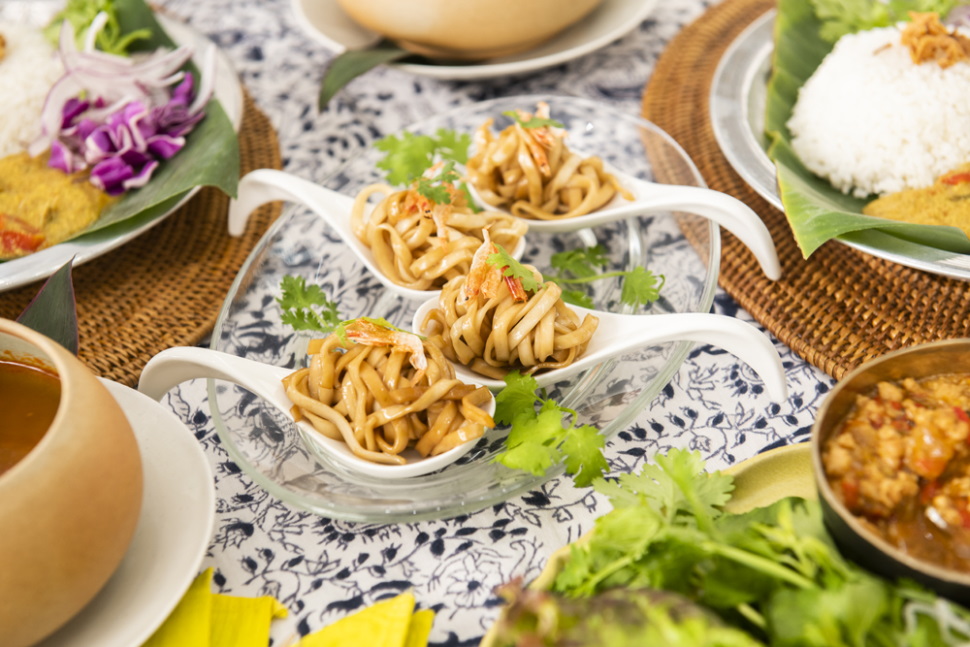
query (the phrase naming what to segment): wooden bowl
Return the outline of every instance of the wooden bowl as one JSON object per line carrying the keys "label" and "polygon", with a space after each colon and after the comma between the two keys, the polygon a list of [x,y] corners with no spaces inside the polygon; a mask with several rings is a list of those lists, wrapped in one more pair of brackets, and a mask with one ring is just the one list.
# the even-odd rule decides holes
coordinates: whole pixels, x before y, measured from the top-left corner
{"label": "wooden bowl", "polygon": [[554,0],[416,0],[338,0],[342,9],[358,23],[397,42],[401,47],[428,57],[444,60],[477,60],[507,55],[530,49],[584,17],[600,4],[603,0],[573,0],[566,2]]}
{"label": "wooden bowl", "polygon": [[[60,401],[52,424],[30,452],[0,476],[0,554],[4,563],[0,571],[0,641],[7,647],[31,645],[58,629],[96,595],[120,563],[133,536],[142,503],[142,466],[137,442],[121,408],[93,373],[61,345],[15,322],[0,318],[0,359],[44,368],[57,374],[61,383]],[[16,425],[16,421],[4,420],[2,425]]]}
{"label": "wooden bowl", "polygon": [[897,548],[880,536],[849,511],[834,491],[825,475],[822,458],[822,448],[849,413],[858,395],[872,394],[880,381],[898,381],[907,377],[918,379],[944,374],[970,373],[970,339],[958,339],[924,344],[886,354],[862,365],[845,376],[825,399],[818,412],[812,431],[812,466],[825,523],[841,551],[849,558],[871,571],[891,579],[908,578],[918,581],[942,596],[963,604],[970,604],[970,574],[954,571],[913,557]]}

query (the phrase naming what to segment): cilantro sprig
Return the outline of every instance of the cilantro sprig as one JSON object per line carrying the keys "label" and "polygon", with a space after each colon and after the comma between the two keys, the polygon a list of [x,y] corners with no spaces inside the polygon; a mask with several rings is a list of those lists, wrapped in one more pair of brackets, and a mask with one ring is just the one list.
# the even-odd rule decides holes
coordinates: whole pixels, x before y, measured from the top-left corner
{"label": "cilantro sprig", "polygon": [[527,119],[523,119],[517,111],[505,111],[502,114],[513,119],[517,123],[524,128],[529,129],[551,126],[551,127],[564,128],[564,124],[556,120],[531,116]]}
{"label": "cilantro sprig", "polygon": [[335,303],[326,297],[320,285],[308,285],[303,277],[285,275],[280,284],[281,294],[276,300],[282,310],[281,321],[297,330],[307,330],[330,334],[342,323]]}
{"label": "cilantro sprig", "polygon": [[448,186],[454,186],[460,181],[461,177],[454,169],[454,161],[448,161],[442,167],[436,175],[429,177],[425,175],[419,178],[414,185],[419,194],[420,194],[437,204],[451,204],[451,192]]}
{"label": "cilantro sprig", "polygon": [[564,251],[553,255],[550,261],[555,274],[544,274],[544,279],[558,284],[563,288],[562,299],[568,303],[592,309],[594,305],[589,296],[582,290],[569,287],[609,278],[622,277],[623,281],[620,298],[621,302],[634,308],[656,301],[665,282],[665,275],[657,275],[639,265],[628,271],[600,272],[599,268],[607,267],[608,263],[604,248],[599,245],[592,247]]}
{"label": "cilantro sprig", "polygon": [[454,131],[442,128],[438,130],[435,136],[414,134],[406,131],[399,136],[389,135],[379,140],[373,145],[379,150],[385,152],[385,157],[377,163],[377,167],[387,171],[387,182],[396,185],[408,185],[422,177],[439,159],[463,164],[467,162],[471,137],[468,133],[459,134]]}
{"label": "cilantro sprig", "polygon": [[812,647],[887,647],[891,645],[944,645],[967,644],[970,611],[938,598],[912,581],[890,582],[870,574],[841,555],[826,530],[818,502],[789,497],[739,515],[724,511],[734,489],[733,477],[716,472],[707,472],[699,453],[673,448],[637,473],[595,481],[593,488],[610,499],[614,509],[598,519],[586,542],[573,546],[551,589],[571,598],[589,598],[607,590],[643,587],[673,591],[691,599],[765,644]]}
{"label": "cilantro sprig", "polygon": [[609,469],[602,452],[605,441],[597,428],[590,425],[577,425],[578,414],[574,410],[559,406],[555,401],[537,395],[538,385],[535,378],[513,371],[505,377],[506,386],[496,397],[496,412],[494,418],[497,423],[511,426],[505,450],[494,459],[509,468],[523,470],[538,476],[560,461],[564,462],[566,473],[573,475],[575,486],[586,487]]}
{"label": "cilantro sprig", "polygon": [[541,286],[532,272],[507,252],[501,245],[494,243],[495,248],[499,251],[487,257],[488,263],[503,270],[503,275],[509,277],[518,278],[524,290],[531,292],[537,291]]}

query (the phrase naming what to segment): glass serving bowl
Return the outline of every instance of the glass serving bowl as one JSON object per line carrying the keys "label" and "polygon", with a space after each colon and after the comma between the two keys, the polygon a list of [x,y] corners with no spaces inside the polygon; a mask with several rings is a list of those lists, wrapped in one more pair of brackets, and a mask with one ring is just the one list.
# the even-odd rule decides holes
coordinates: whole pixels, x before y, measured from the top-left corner
{"label": "glass serving bowl", "polygon": [[[498,428],[487,433],[472,451],[447,468],[425,476],[406,479],[375,479],[350,472],[318,452],[289,419],[244,389],[226,382],[209,380],[209,400],[215,427],[232,458],[257,482],[284,501],[326,517],[365,522],[392,522],[449,517],[483,508],[529,490],[564,471],[561,464],[540,477],[507,468],[492,461],[503,448],[508,429]],[[379,316],[407,329],[418,303],[404,300],[388,291],[361,265],[323,221],[304,208],[289,207],[256,246],[230,290],[216,324],[211,344],[214,349],[281,366],[303,366],[308,335],[284,326],[276,300],[284,275],[303,276],[309,284],[319,284],[345,317]],[[710,312],[721,258],[718,226],[691,214],[661,214],[567,234],[528,234],[524,261],[548,272],[552,253],[597,244],[604,246],[612,271],[641,265],[667,278],[659,300],[637,311],[646,316],[662,312]],[[640,178],[674,184],[704,186],[700,174],[681,148],[665,133],[651,123],[589,100],[567,97],[525,96],[499,99],[462,107],[407,128],[412,133],[434,134],[440,127],[470,134],[490,116],[499,130],[509,122],[501,113],[518,108],[533,110],[538,101],[548,101],[553,118],[564,123],[569,147],[585,155],[598,155],[613,167]],[[648,347],[600,365],[548,390],[548,395],[577,412],[579,423],[596,425],[607,438],[626,427],[667,384],[686,356],[692,344],[683,342]],[[323,184],[351,196],[363,187],[384,178],[375,164],[384,155],[371,146]],[[629,312],[620,302],[620,281],[612,279],[597,282],[589,293],[599,310]]]}

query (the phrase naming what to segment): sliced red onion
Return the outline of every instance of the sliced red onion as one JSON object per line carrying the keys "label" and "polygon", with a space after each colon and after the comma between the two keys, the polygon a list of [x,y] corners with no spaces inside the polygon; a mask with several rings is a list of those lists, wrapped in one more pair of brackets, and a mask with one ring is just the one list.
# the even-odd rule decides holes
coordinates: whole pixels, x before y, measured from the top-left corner
{"label": "sliced red onion", "polygon": [[130,59],[94,50],[94,41],[107,20],[98,16],[87,32],[83,51],[78,51],[71,26],[65,20],[60,35],[60,53],[66,72],[50,91],[41,116],[43,135],[31,145],[31,155],[51,149],[51,166],[70,172],[90,167],[90,182],[113,196],[146,184],[160,162],[177,154],[185,146],[185,137],[204,116],[202,109],[212,96],[215,70],[214,46],[207,47],[199,91],[194,93],[195,78],[181,69],[192,55],[187,46]]}

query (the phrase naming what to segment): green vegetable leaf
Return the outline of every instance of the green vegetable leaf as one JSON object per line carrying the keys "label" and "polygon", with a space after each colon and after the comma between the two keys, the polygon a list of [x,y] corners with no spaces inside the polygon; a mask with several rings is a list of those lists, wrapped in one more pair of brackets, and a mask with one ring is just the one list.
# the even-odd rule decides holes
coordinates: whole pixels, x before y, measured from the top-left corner
{"label": "green vegetable leaf", "polygon": [[459,187],[465,198],[466,205],[470,208],[473,213],[481,213],[484,209],[478,205],[473,196],[466,182],[460,182]]}
{"label": "green vegetable leaf", "polygon": [[503,275],[519,279],[523,287],[526,291],[535,292],[541,287],[539,283],[536,279],[532,271],[524,266],[507,252],[501,245],[495,243],[495,246],[498,251],[487,258],[488,263],[503,270]]}
{"label": "green vegetable leaf", "polygon": [[106,23],[95,39],[95,47],[101,51],[116,55],[125,55],[136,41],[149,38],[152,33],[147,29],[140,29],[127,32],[123,31],[119,22],[114,0],[68,0],[64,7],[52,20],[44,30],[44,34],[48,41],[57,46],[64,21],[70,24],[75,35],[75,39],[79,47],[83,45],[87,30],[97,15],[103,12],[107,17]]}
{"label": "green vegetable leaf", "polygon": [[[563,460],[566,473],[573,475],[576,487],[585,487],[608,470],[608,464],[602,454],[604,440],[596,428],[588,425],[578,426],[564,422],[565,416],[577,417],[574,411],[561,407],[553,400],[540,397],[535,393],[538,386],[535,378],[513,371],[505,377],[506,387],[496,397],[496,412],[494,419],[501,424],[511,425],[505,451],[496,456],[494,460],[510,468],[523,470],[536,475],[541,475],[558,462]],[[534,406],[540,404],[538,412]]]}
{"label": "green vegetable leaf", "polygon": [[387,182],[396,185],[408,185],[422,177],[425,172],[435,164],[438,158],[447,161],[462,163],[467,162],[467,151],[472,139],[467,133],[458,135],[453,131],[441,128],[437,131],[436,136],[418,135],[405,131],[400,136],[390,135],[375,142],[374,147],[385,153],[385,157],[377,163],[377,167],[387,171]]}
{"label": "green vegetable leaf", "polygon": [[597,268],[607,267],[609,261],[606,255],[606,250],[600,244],[592,247],[569,250],[553,254],[550,260],[551,266],[562,274],[567,273],[579,278],[585,278],[595,276],[599,273]]}
{"label": "green vegetable leaf", "polygon": [[496,410],[494,419],[498,424],[510,425],[517,414],[523,411],[533,413],[535,404],[539,399],[535,393],[538,388],[538,383],[532,375],[524,375],[514,370],[505,376],[504,380],[506,384],[505,388],[496,395]]}
{"label": "green vegetable leaf", "polygon": [[352,80],[368,72],[377,66],[399,60],[412,54],[385,39],[371,48],[360,50],[346,50],[332,59],[325,69],[320,88],[317,105],[318,111],[322,112],[337,93]]}
{"label": "green vegetable leaf", "polygon": [[72,278],[73,257],[46,280],[41,288],[17,319],[18,322],[44,335],[58,343],[77,356],[79,348],[78,327],[75,293]]}
{"label": "green vegetable leaf", "polygon": [[584,290],[566,287],[571,285],[584,284],[599,280],[621,276],[623,280],[620,301],[635,308],[658,299],[665,280],[663,275],[657,275],[638,265],[632,270],[601,273],[599,269],[608,265],[609,261],[604,248],[599,245],[593,247],[565,251],[554,254],[550,260],[552,266],[558,273],[550,275],[543,275],[544,280],[554,282],[562,288],[562,298],[565,302],[592,309],[595,305]]}
{"label": "green vegetable leaf", "polygon": [[890,0],[886,3],[872,0],[811,0],[815,14],[821,23],[818,34],[825,40],[833,43],[846,34],[881,27],[885,27],[908,19],[908,12],[934,12],[944,18],[953,7],[960,3],[956,0]]}
{"label": "green vegetable leaf", "polygon": [[625,276],[621,292],[621,302],[637,308],[644,304],[651,303],[659,298],[661,289],[665,281],[664,275],[658,276],[638,265]]}
{"label": "green vegetable leaf", "polygon": [[533,116],[526,120],[523,120],[516,111],[505,111],[502,114],[513,119],[524,128],[531,129],[549,126],[561,128],[565,128],[561,122],[551,119],[545,118],[541,118]]}
{"label": "green vegetable leaf", "polygon": [[416,191],[436,204],[451,204],[451,194],[449,189],[449,185],[453,187],[461,178],[454,170],[454,162],[448,161],[443,166],[437,176],[429,177],[424,176],[418,179],[416,183]]}
{"label": "green vegetable leaf", "polygon": [[326,334],[334,332],[341,322],[336,303],[329,300],[319,285],[307,285],[303,277],[287,275],[281,279],[281,295],[276,300],[282,310],[281,321],[297,330],[311,330]]}

